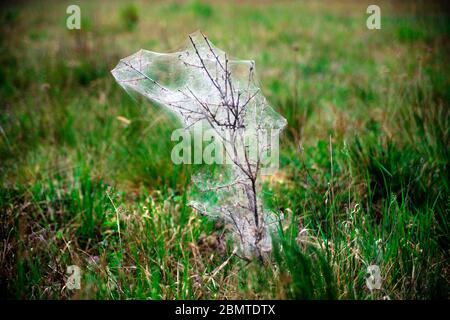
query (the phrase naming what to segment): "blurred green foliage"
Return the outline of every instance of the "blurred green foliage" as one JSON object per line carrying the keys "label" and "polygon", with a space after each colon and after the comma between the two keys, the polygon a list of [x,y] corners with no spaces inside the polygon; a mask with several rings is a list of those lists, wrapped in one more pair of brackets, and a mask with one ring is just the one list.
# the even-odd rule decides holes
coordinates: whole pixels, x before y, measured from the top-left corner
{"label": "blurred green foliage", "polygon": [[135,5],[131,4],[129,4],[121,8],[120,12],[120,16],[123,24],[128,31],[134,31],[139,21],[139,14],[138,9]]}

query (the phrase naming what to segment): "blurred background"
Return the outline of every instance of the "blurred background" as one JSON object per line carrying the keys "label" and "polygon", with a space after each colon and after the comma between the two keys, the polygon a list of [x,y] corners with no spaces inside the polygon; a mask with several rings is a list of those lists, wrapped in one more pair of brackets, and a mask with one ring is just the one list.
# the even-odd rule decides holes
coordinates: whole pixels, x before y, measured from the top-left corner
{"label": "blurred background", "polygon": [[[449,51],[450,19],[444,1],[188,1],[111,1],[16,1],[0,5],[0,238],[0,280],[2,297],[35,299],[42,298],[163,298],[348,298],[352,299],[411,298],[449,298],[449,206]],[[280,142],[280,170],[263,182],[267,208],[288,217],[283,253],[274,256],[273,266],[247,265],[236,256],[218,273],[212,272],[231,254],[223,226],[198,215],[186,205],[192,167],[172,165],[170,133],[181,126],[150,102],[132,100],[115,82],[110,73],[120,59],[143,49],[168,53],[181,47],[190,33],[201,29],[218,48],[239,59],[254,59],[262,91],[275,109],[289,121]],[[384,278],[383,290],[372,294],[365,286],[365,268],[370,264],[380,264]],[[79,265],[84,272],[81,290],[68,290],[65,285],[67,265]],[[381,30],[368,30],[366,9],[371,3],[381,7]],[[68,30],[66,8],[73,3],[81,8],[81,30]],[[305,260],[305,242],[323,250],[324,260]]]}

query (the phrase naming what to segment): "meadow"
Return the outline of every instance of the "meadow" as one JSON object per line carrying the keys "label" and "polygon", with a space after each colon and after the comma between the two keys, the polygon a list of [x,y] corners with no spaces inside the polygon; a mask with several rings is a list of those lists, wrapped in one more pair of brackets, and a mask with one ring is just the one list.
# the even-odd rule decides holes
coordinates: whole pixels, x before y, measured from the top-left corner
{"label": "meadow", "polygon": [[[44,1],[1,4],[0,17],[0,297],[10,299],[448,299],[450,282],[449,263],[450,207],[449,178],[450,122],[449,55],[450,19],[443,2],[377,2],[381,9],[381,30],[366,29],[368,1],[77,1],[81,9],[81,30],[66,29],[66,9],[70,1]],[[194,166],[173,164],[169,155],[174,145],[169,134],[181,125],[156,105],[132,98],[115,82],[110,72],[121,59],[143,48],[159,52],[174,52],[195,30],[202,30],[215,45],[237,58],[254,59],[263,94],[289,123],[280,140],[280,168],[275,174],[264,179],[264,206],[286,217],[278,227],[272,255],[265,261],[247,261],[234,254],[225,225],[196,213],[187,205]],[[380,290],[370,291],[365,284],[368,265],[379,265],[383,282]],[[65,284],[67,267],[77,264],[82,270],[81,290],[70,290]]]}

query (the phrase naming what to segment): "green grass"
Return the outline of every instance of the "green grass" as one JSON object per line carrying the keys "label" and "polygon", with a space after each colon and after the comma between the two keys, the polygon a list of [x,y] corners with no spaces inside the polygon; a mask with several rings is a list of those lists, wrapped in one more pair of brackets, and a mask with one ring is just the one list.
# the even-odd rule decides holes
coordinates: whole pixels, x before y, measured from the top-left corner
{"label": "green grass", "polygon": [[[365,26],[367,4],[358,1],[332,4],[322,2],[230,3],[198,1],[135,3],[81,1],[82,31],[70,31],[65,28],[65,10],[69,3],[49,1],[5,6],[0,12],[0,238],[0,284],[2,297],[32,299],[273,299],[418,299],[449,298],[449,180],[450,113],[449,104],[449,16],[435,4],[381,2],[382,30],[370,31]],[[235,256],[224,225],[194,213],[188,205],[193,167],[175,165],[170,161],[171,131],[179,126],[172,117],[146,102],[130,98],[115,82],[109,72],[120,59],[142,48],[163,52],[173,51],[197,28],[205,32],[213,43],[235,57],[254,59],[263,92],[276,110],[289,120],[281,140],[280,171],[265,179],[263,193],[266,206],[285,217],[274,235],[274,253],[265,262],[249,262]],[[365,284],[366,266],[373,264],[380,266],[383,279],[382,290],[370,292]],[[66,266],[79,265],[82,270],[81,290],[64,289]]]}

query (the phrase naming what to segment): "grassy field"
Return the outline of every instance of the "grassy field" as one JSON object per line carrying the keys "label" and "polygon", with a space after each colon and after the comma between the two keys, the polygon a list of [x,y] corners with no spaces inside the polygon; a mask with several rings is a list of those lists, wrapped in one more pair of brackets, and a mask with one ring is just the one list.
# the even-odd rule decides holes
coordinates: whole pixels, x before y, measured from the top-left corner
{"label": "grassy field", "polygon": [[[205,2],[195,1],[175,2],[79,1],[83,29],[69,31],[66,27],[66,8],[72,2],[40,1],[2,5],[0,12],[0,297],[12,299],[417,299],[449,298],[450,274],[449,265],[450,205],[449,180],[450,112],[449,16],[439,3],[411,2],[381,2],[381,30],[366,29],[366,8],[372,1],[315,2],[267,1]],[[248,262],[234,255],[223,224],[200,216],[187,205],[193,167],[172,164],[170,132],[181,126],[149,102],[132,100],[115,82],[110,72],[120,59],[142,48],[162,52],[174,51],[185,41],[188,34],[201,29],[216,46],[237,58],[254,59],[264,94],[274,107],[289,122],[280,142],[280,170],[264,182],[265,206],[287,217],[279,228],[272,257],[264,262]],[[381,290],[368,291],[365,281],[367,265],[379,265],[383,279]],[[81,290],[65,288],[66,267],[77,264],[82,270]]]}

